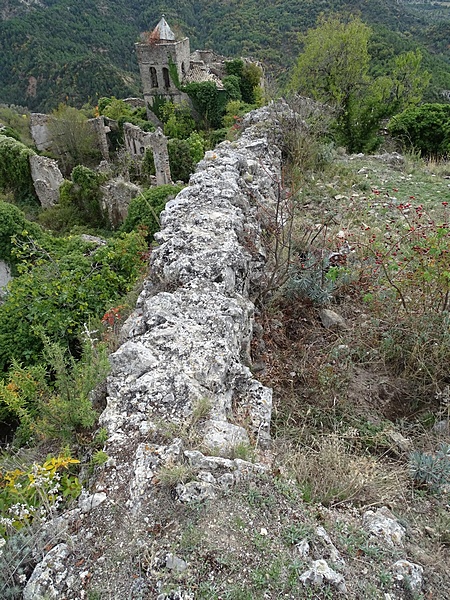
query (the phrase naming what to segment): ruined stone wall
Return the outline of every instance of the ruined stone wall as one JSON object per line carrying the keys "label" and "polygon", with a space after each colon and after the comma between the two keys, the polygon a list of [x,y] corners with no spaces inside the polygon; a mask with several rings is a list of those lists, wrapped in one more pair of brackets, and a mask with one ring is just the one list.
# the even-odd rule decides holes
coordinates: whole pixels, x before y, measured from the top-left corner
{"label": "ruined stone wall", "polygon": [[[259,109],[244,119],[245,130],[238,142],[223,142],[200,163],[188,186],[169,202],[161,216],[161,231],[157,236],[159,245],[153,252],[149,277],[138,300],[136,309],[123,327],[121,347],[111,356],[112,370],[107,383],[107,406],[100,418],[100,425],[109,432],[105,450],[110,458],[90,481],[90,490],[81,496],[77,507],[50,525],[54,546],[36,568],[25,588],[24,599],[62,598],[69,600],[87,597],[87,589],[100,589],[113,598],[135,597],[130,590],[129,556],[149,543],[149,527],[158,517],[158,473],[164,465],[188,465],[193,479],[188,483],[179,483],[174,490],[173,502],[211,500],[241,479],[264,469],[263,465],[233,458],[233,447],[249,442],[259,453],[270,441],[271,391],[255,379],[250,369],[249,347],[252,336],[254,311],[251,294],[258,285],[264,265],[264,252],[260,239],[259,206],[268,206],[276,200],[281,168],[281,152],[271,135],[274,117],[269,109]],[[169,439],[161,431],[183,431],[199,403],[209,403],[197,441],[193,446],[182,436]],[[144,588],[151,584],[149,580],[138,582]],[[157,597],[148,592],[145,598]],[[54,544],[58,534],[60,543]]]}
{"label": "ruined stone wall", "polygon": [[48,124],[51,117],[48,115],[40,113],[31,113],[30,118],[30,129],[31,135],[36,147],[40,151],[46,151],[50,149],[52,142],[52,136]]}
{"label": "ruined stone wall", "polygon": [[161,129],[157,128],[155,132],[146,132],[136,126],[126,122],[123,127],[125,147],[132,156],[142,159],[144,156],[146,148],[150,148],[153,153],[155,167],[156,181],[157,185],[172,184],[169,160],[168,147],[168,142]]}

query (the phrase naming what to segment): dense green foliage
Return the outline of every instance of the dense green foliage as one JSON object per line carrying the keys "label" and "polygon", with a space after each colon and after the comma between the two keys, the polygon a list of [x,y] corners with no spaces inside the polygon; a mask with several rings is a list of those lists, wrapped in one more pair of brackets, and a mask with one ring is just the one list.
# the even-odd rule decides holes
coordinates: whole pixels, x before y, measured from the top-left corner
{"label": "dense green foliage", "polygon": [[39,222],[44,226],[57,232],[62,233],[69,231],[76,226],[84,226],[89,228],[100,229],[108,226],[107,217],[103,214],[100,201],[101,197],[100,185],[106,180],[104,176],[82,165],[78,165],[73,169],[70,180],[65,180],[60,189],[60,203],[44,210],[39,214]]}
{"label": "dense green foliage", "polygon": [[195,109],[200,116],[203,122],[203,126],[207,128],[211,127],[216,128],[220,126],[221,118],[225,108],[226,100],[226,94],[218,89],[214,82],[207,81],[199,83],[190,83],[185,86],[184,89],[191,99]]}
{"label": "dense green foliage", "polygon": [[252,63],[245,63],[240,58],[226,63],[226,71],[229,77],[227,82],[225,82],[225,90],[230,84],[230,77],[237,78],[232,80],[233,88],[236,83],[238,84],[240,94],[240,98],[234,97],[230,94],[229,98],[233,100],[238,99],[242,99],[243,103],[254,104],[256,101],[256,90],[262,76],[262,71],[258,66]]}
{"label": "dense green foliage", "polygon": [[381,121],[391,116],[401,109],[418,103],[429,82],[429,74],[421,68],[422,57],[419,51],[402,53],[392,60],[390,67],[390,76],[373,77],[369,74],[370,60],[369,50],[370,28],[358,18],[351,16],[347,18],[334,15],[328,17],[322,16],[319,20],[317,27],[308,31],[305,37],[304,51],[299,56],[290,85],[291,90],[331,106],[336,111],[336,123],[335,132],[337,141],[345,146],[350,152],[371,151],[377,146],[377,134]]}
{"label": "dense green foliage", "polygon": [[[380,47],[396,48],[396,52],[414,50],[421,43],[426,67],[433,70],[433,89],[450,89],[450,76],[446,62],[449,57],[448,41],[449,9],[445,6],[425,11],[418,5],[379,0],[361,3],[354,0],[312,1],[283,0],[276,3],[266,0],[234,0],[225,4],[221,0],[177,1],[168,5],[166,0],[156,0],[150,4],[142,0],[114,0],[100,6],[93,0],[79,0],[75,5],[68,0],[43,0],[38,4],[8,0],[8,11],[0,25],[0,51],[2,58],[0,66],[0,101],[27,105],[34,110],[49,110],[63,101],[78,107],[88,100],[94,103],[102,96],[114,94],[117,98],[136,95],[140,87],[137,62],[133,45],[141,31],[152,29],[164,12],[171,26],[189,36],[192,48],[210,48],[229,56],[252,56],[265,62],[270,72],[277,72],[282,80],[301,50],[301,41],[297,34],[313,26],[321,12],[361,11],[363,20],[375,28]],[[380,56],[380,69],[383,69],[383,56]]]}
{"label": "dense green foliage", "polygon": [[159,230],[159,215],[164,208],[167,201],[172,198],[182,189],[181,186],[165,185],[148,189],[131,201],[128,211],[127,217],[122,228],[126,233],[143,227],[148,242],[151,242],[155,233]]}
{"label": "dense green foliage", "polygon": [[0,191],[6,192],[11,191],[17,200],[22,200],[28,197],[35,197],[29,161],[29,156],[35,152],[16,139],[9,137],[0,134]]}
{"label": "dense green foliage", "polygon": [[39,227],[25,219],[23,212],[15,206],[0,200],[0,259],[13,266],[15,265],[16,259],[12,251],[13,245],[12,238],[21,239],[25,236],[31,235],[37,239],[41,235]]}
{"label": "dense green foliage", "polygon": [[390,134],[399,139],[406,147],[420,152],[423,156],[434,157],[448,156],[450,152],[450,105],[438,104],[422,104],[424,105],[410,108],[395,116],[391,120],[388,127]]}
{"label": "dense green foliage", "polygon": [[112,96],[100,98],[98,102],[98,113],[118,122],[118,131],[112,131],[108,134],[108,138],[115,150],[123,143],[123,124],[127,122],[137,126],[146,131],[154,131],[154,127],[152,123],[147,120],[145,108],[134,108],[125,102]]}
{"label": "dense green foliage", "polygon": [[14,109],[10,107],[0,105],[0,124],[2,124],[6,127],[8,131],[13,133],[13,135],[2,130],[1,134],[18,139],[27,145],[32,145],[32,141],[30,133],[30,117],[28,111],[22,107],[15,107]]}
{"label": "dense green foliage", "polygon": [[45,236],[38,240],[30,236],[15,240],[15,254],[19,275],[11,281],[5,301],[0,307],[0,372],[9,367],[14,358],[24,364],[32,364],[42,360],[42,330],[50,341],[56,341],[76,354],[79,350],[81,333],[85,323],[101,318],[106,311],[132,288],[142,269],[141,255],[147,248],[142,232],[130,232],[111,239],[107,244],[98,246],[83,241],[78,237],[56,239]]}

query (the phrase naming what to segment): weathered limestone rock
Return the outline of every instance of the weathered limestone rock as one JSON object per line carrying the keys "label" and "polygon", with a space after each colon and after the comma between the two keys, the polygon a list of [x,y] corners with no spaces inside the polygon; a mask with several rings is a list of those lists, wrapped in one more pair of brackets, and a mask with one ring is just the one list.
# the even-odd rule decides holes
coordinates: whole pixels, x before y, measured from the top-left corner
{"label": "weathered limestone rock", "polygon": [[408,561],[402,558],[392,565],[392,571],[396,580],[401,581],[405,580],[412,590],[413,592],[418,593],[421,591],[422,587],[423,568],[422,566]]}
{"label": "weathered limestone rock", "polygon": [[70,552],[69,545],[61,543],[56,546],[49,551],[41,562],[35,568],[23,591],[23,600],[56,600],[61,597],[58,592],[58,585],[65,581],[67,574],[67,570],[65,566],[65,562]]}
{"label": "weathered limestone rock", "polygon": [[248,434],[244,428],[224,421],[220,421],[210,420],[207,425],[203,441],[206,446],[213,453],[217,452],[226,456],[232,453],[235,448],[241,445],[246,445],[250,444]]}
{"label": "weathered limestone rock", "polygon": [[40,113],[31,113],[30,118],[30,130],[33,141],[36,147],[40,151],[46,151],[50,149],[52,141],[52,136],[48,124],[51,117],[48,115]]}
{"label": "weathered limestone rock", "polygon": [[363,524],[367,531],[378,537],[381,537],[390,547],[397,546],[403,546],[403,539],[406,532],[404,527],[400,524],[386,507],[382,507],[375,512],[371,510],[364,513],[363,518]]}
{"label": "weathered limestone rock", "polygon": [[154,159],[157,185],[163,185],[172,183],[170,170],[167,139],[160,128],[158,127],[155,132],[146,132],[136,126],[126,122],[123,127],[125,144],[126,148],[131,155],[135,157],[143,158],[146,148],[152,149]]}
{"label": "weathered limestone rock", "polygon": [[64,180],[62,173],[59,169],[57,161],[37,154],[32,154],[29,158],[32,179],[36,193],[43,208],[47,208],[53,206],[59,202],[59,190]]}
{"label": "weathered limestone rock", "polygon": [[[122,552],[124,537],[133,536],[132,547],[148,542],[148,515],[154,514],[161,467],[171,468],[188,467],[192,481],[173,487],[175,502],[213,501],[218,494],[240,480],[265,471],[265,466],[219,456],[207,456],[201,452],[213,430],[217,433],[213,451],[228,455],[233,444],[251,441],[257,452],[270,442],[271,391],[256,380],[247,365],[255,310],[249,296],[259,284],[264,266],[264,252],[260,238],[259,206],[275,204],[281,171],[281,152],[271,133],[276,125],[276,116],[268,107],[250,114],[244,121],[244,131],[239,141],[221,143],[211,156],[200,162],[187,188],[167,204],[161,216],[161,231],[158,235],[159,246],[152,253],[150,276],[122,333],[123,343],[110,358],[112,367],[107,386],[107,406],[100,418],[100,425],[109,431],[105,449],[109,458],[98,477],[90,481],[90,495],[102,503],[93,502],[72,540],[77,551],[66,560],[67,584],[59,583],[59,597],[71,600],[81,597],[85,589],[80,571],[89,571],[91,587],[110,585],[117,597],[124,597],[128,565],[117,566],[113,574],[102,571],[95,546],[98,535],[109,541],[107,545],[98,540],[99,552],[109,561]],[[210,409],[195,434],[202,437],[193,449],[185,449],[180,436],[169,443],[157,430],[184,431],[189,424],[195,409],[206,398]],[[75,556],[87,557],[81,568]]]}
{"label": "weathered limestone rock", "polygon": [[8,265],[4,261],[0,261],[0,295],[8,283],[12,278],[10,269]]}
{"label": "weathered limestone rock", "polygon": [[304,572],[298,579],[305,585],[321,586],[327,583],[334,586],[340,593],[345,594],[347,591],[344,578],[341,574],[331,569],[325,560],[321,559],[312,562],[311,568]]}
{"label": "weathered limestone rock", "polygon": [[102,210],[108,215],[108,219],[113,228],[119,226],[125,219],[127,215],[130,202],[134,198],[141,192],[141,188],[133,183],[125,181],[122,177],[115,179],[111,179],[102,186],[102,197],[101,201],[102,205]]}
{"label": "weathered limestone rock", "polygon": [[319,311],[319,316],[323,325],[327,329],[345,329],[348,327],[343,317],[334,311],[327,309],[323,309]]}

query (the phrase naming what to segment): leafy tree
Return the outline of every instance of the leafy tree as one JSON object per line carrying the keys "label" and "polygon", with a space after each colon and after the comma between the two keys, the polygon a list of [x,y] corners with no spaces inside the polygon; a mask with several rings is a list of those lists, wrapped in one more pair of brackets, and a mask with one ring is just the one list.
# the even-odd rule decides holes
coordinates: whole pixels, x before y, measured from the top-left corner
{"label": "leafy tree", "polygon": [[98,113],[118,122],[118,131],[112,131],[109,135],[109,140],[115,149],[123,145],[123,126],[125,122],[130,123],[139,127],[143,130],[150,132],[155,130],[154,125],[147,120],[145,107],[140,107],[134,108],[128,104],[123,100],[119,100],[113,96],[111,97],[103,97],[98,100]]}
{"label": "leafy tree", "polygon": [[172,102],[166,102],[162,105],[160,113],[162,122],[164,123],[164,132],[166,136],[181,139],[187,139],[195,129],[196,126],[195,121],[192,116],[191,110],[187,103],[175,104]]}
{"label": "leafy tree", "polygon": [[63,184],[60,191],[60,202],[62,206],[72,205],[77,214],[81,224],[90,225],[96,227],[103,227],[106,223],[100,204],[100,186],[104,180],[104,176],[78,164],[74,169],[71,177],[72,181],[68,181]]}
{"label": "leafy tree", "polygon": [[11,107],[4,106],[0,106],[0,122],[6,127],[6,131],[1,131],[2,134],[17,139],[26,145],[31,146],[34,144],[30,134],[30,116],[27,110],[25,109],[15,109]]}
{"label": "leafy tree", "polygon": [[205,143],[203,137],[197,132],[192,132],[187,141],[189,145],[191,155],[194,165],[195,166],[199,161],[203,159],[205,150]]}
{"label": "leafy tree", "polygon": [[337,16],[326,17],[322,15],[316,28],[309,30],[305,36],[304,51],[299,57],[291,79],[290,89],[332,106],[336,109],[336,135],[338,142],[342,143],[351,151],[372,150],[377,143],[376,134],[381,120],[390,116],[403,107],[419,102],[429,81],[429,76],[421,68],[421,52],[408,52],[395,58],[391,66],[391,75],[374,78],[369,75],[370,57],[368,47],[371,29],[358,18],[352,16],[346,21]]}
{"label": "leafy tree", "polygon": [[240,87],[240,78],[235,75],[229,75],[224,77],[222,81],[225,89],[230,100],[240,101],[242,98]]}
{"label": "leafy tree", "polygon": [[212,128],[220,127],[221,119],[225,104],[224,100],[226,95],[218,90],[216,84],[210,81],[198,83],[190,83],[185,86],[184,91],[188,94],[192,101],[195,109],[199,114],[204,123],[205,128],[214,127]]}
{"label": "leafy tree", "polygon": [[91,226],[95,228],[101,228],[106,226],[107,222],[101,208],[100,201],[101,194],[100,187],[106,177],[82,165],[78,165],[73,170],[71,176],[71,181],[65,181],[60,189],[60,204],[51,208],[48,212],[55,221],[56,228],[60,231],[68,230],[75,225],[84,225]]}
{"label": "leafy tree", "polygon": [[233,80],[238,82],[241,98],[230,95],[228,99],[235,100],[242,99],[244,103],[254,104],[256,100],[256,90],[260,82],[262,75],[261,69],[255,63],[247,63],[240,59],[235,59],[225,64],[227,75],[237,79]]}
{"label": "leafy tree", "polygon": [[96,137],[88,122],[87,118],[81,111],[69,106],[60,104],[57,110],[52,113],[52,118],[49,122],[49,128],[52,137],[51,150],[53,154],[57,157],[65,174],[68,175],[76,165],[82,164],[88,166],[93,166],[99,162],[101,155],[97,145]]}

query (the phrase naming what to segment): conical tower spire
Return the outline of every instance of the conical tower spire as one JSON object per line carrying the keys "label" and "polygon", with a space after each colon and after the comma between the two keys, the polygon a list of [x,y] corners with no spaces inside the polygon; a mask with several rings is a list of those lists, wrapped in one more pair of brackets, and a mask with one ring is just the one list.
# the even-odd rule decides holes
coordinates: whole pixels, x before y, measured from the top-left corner
{"label": "conical tower spire", "polygon": [[176,39],[175,35],[165,19],[165,15],[163,15],[153,31],[150,36],[152,40],[158,40],[165,41],[163,40],[171,41],[175,41]]}

